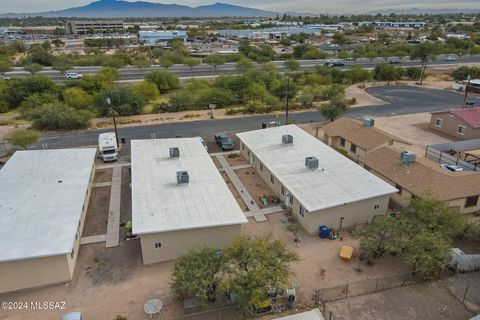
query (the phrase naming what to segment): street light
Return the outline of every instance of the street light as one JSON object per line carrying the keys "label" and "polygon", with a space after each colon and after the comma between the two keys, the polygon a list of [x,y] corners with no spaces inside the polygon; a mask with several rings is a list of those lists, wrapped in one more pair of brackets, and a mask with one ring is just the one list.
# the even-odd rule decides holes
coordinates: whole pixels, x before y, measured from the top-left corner
{"label": "street light", "polygon": [[[113,108],[110,108],[110,110],[112,114],[114,127],[116,139],[117,148],[119,148],[119,142],[117,126],[116,124],[115,111]],[[107,97],[106,101],[109,107],[111,106],[111,101],[110,97]]]}

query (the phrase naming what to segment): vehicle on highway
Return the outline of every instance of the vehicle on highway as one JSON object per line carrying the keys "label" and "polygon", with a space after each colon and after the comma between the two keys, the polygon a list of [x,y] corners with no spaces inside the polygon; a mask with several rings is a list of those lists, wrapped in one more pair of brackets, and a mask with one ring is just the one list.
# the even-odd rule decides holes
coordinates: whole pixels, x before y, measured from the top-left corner
{"label": "vehicle on highway", "polygon": [[10,80],[10,77],[4,75],[0,75],[0,80]]}
{"label": "vehicle on highway", "polygon": [[441,164],[441,167],[452,172],[461,171],[463,171],[463,168],[459,166],[448,164]]}
{"label": "vehicle on highway", "polygon": [[72,79],[72,80],[76,79],[80,79],[82,76],[81,74],[74,72],[69,72],[65,74],[66,79]]}
{"label": "vehicle on highway", "polygon": [[445,59],[445,61],[451,61],[449,62],[456,61],[456,58],[453,56],[446,56]]}
{"label": "vehicle on highway", "polygon": [[400,60],[396,59],[391,59],[390,61],[389,59],[389,64],[400,64],[401,63]]}
{"label": "vehicle on highway", "polygon": [[99,134],[98,142],[99,150],[99,156],[104,162],[117,161],[118,159],[118,147],[116,139],[116,134],[113,132],[103,133]]}
{"label": "vehicle on highway", "polygon": [[226,151],[232,150],[234,149],[234,145],[231,139],[224,133],[219,133],[215,134],[215,140],[217,144],[220,148],[221,150]]}
{"label": "vehicle on highway", "polygon": [[324,63],[324,66],[327,67],[332,67],[343,66],[345,65],[344,62],[336,60],[334,61],[328,61]]}

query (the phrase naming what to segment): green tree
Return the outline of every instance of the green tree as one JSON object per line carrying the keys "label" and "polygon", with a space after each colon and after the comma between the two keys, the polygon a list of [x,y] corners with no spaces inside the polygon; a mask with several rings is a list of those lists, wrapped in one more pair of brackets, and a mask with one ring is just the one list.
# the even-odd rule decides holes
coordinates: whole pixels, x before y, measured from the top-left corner
{"label": "green tree", "polygon": [[73,64],[70,59],[69,59],[66,57],[56,58],[52,66],[53,69],[58,71],[63,74],[64,73],[68,70],[72,68],[73,68]]}
{"label": "green tree", "polygon": [[177,89],[180,87],[180,83],[179,79],[175,75],[175,74],[169,71],[155,71],[146,74],[145,79],[147,81],[154,83],[157,87],[160,93],[162,93]]}
{"label": "green tree", "polygon": [[422,43],[413,47],[410,53],[410,59],[413,60],[419,59],[421,61],[422,65],[422,71],[419,84],[422,85],[425,72],[427,65],[429,60],[434,60],[436,55],[438,52],[438,50],[435,44],[431,43]]}
{"label": "green tree", "polygon": [[12,70],[13,70],[13,64],[10,59],[9,59],[5,57],[0,57],[0,74],[4,75],[3,74]]}
{"label": "green tree", "polygon": [[146,68],[150,66],[150,60],[143,56],[140,56],[133,60],[133,64],[142,71]]}
{"label": "green tree", "polygon": [[376,80],[383,81],[387,81],[387,85],[390,85],[390,82],[393,81],[399,80],[401,78],[401,74],[400,70],[392,65],[388,64],[383,64],[375,67],[374,71],[373,76]]}
{"label": "green tree", "polygon": [[36,76],[37,73],[43,70],[43,65],[36,63],[33,63],[25,65],[23,69],[26,71],[30,72],[33,76]]}
{"label": "green tree", "polygon": [[145,98],[134,94],[131,86],[116,86],[110,89],[102,91],[98,94],[98,111],[101,116],[106,116],[111,114],[112,110],[121,116],[135,115],[140,114],[144,107],[146,103]]}
{"label": "green tree", "polygon": [[63,93],[63,100],[67,106],[76,109],[82,109],[91,110],[94,103],[94,98],[82,89],[75,87],[70,88],[66,88]]}
{"label": "green tree", "polygon": [[236,63],[236,70],[242,73],[245,73],[249,71],[254,69],[255,67],[254,63],[249,59],[244,57],[243,57],[238,61]]}
{"label": "green tree", "polygon": [[374,59],[378,57],[378,54],[374,51],[368,51],[365,53],[365,57],[369,59],[372,63],[373,59]]}
{"label": "green tree", "polygon": [[48,104],[36,109],[32,116],[33,118],[32,125],[35,129],[44,130],[70,130],[83,129],[87,127],[93,115],[91,112],[84,110],[78,110],[68,107],[63,104]]}
{"label": "green tree", "polygon": [[53,45],[57,48],[63,47],[65,44],[62,40],[58,39],[54,39],[52,42]]}
{"label": "green tree", "polygon": [[167,58],[162,57],[160,60],[160,66],[161,66],[167,69],[174,65],[175,63],[171,60]]}
{"label": "green tree", "polygon": [[337,95],[333,97],[332,97],[329,102],[321,107],[320,110],[321,114],[332,122],[339,116],[347,112],[350,108],[350,107],[343,95]]}
{"label": "green tree", "polygon": [[288,71],[293,72],[299,70],[300,66],[299,62],[297,60],[293,59],[289,59],[284,62],[284,66]]}
{"label": "green tree", "polygon": [[143,99],[148,102],[159,98],[160,95],[157,87],[154,83],[147,81],[142,81],[140,82],[136,82],[132,87],[133,94]]}
{"label": "green tree", "polygon": [[219,65],[223,65],[225,62],[225,60],[221,55],[217,54],[212,54],[214,55],[210,55],[204,59],[204,63],[205,62],[209,64],[214,68],[215,68]]}
{"label": "green tree", "polygon": [[224,281],[224,286],[227,292],[234,296],[233,302],[239,314],[243,316],[250,316],[254,314],[256,309],[267,297],[266,287],[276,287],[286,284],[289,278],[293,274],[290,264],[299,260],[296,253],[286,247],[284,243],[269,236],[251,237],[253,236],[242,235],[235,239],[227,250],[226,253],[228,261],[228,278]]}
{"label": "green tree", "polygon": [[410,79],[416,81],[420,79],[421,75],[421,68],[415,67],[408,67],[405,71],[405,76]]}
{"label": "green tree", "polygon": [[176,260],[172,276],[172,282],[171,287],[178,299],[195,298],[200,300],[202,304],[215,301],[216,291],[220,284],[222,279],[223,273],[226,267],[226,260],[224,255],[220,253],[215,249],[207,247],[203,247],[199,249],[193,250],[186,254],[181,256]]}
{"label": "green tree", "polygon": [[201,61],[199,59],[190,57],[188,57],[184,59],[184,63],[192,69],[196,66],[200,64]]}
{"label": "green tree", "polygon": [[38,141],[40,137],[40,133],[36,131],[32,130],[17,130],[12,133],[8,139],[11,144],[18,146],[24,149],[25,149],[30,145]]}
{"label": "green tree", "polygon": [[350,57],[350,53],[349,55],[348,51],[344,50],[340,50],[337,55],[338,58],[341,59],[346,59]]}

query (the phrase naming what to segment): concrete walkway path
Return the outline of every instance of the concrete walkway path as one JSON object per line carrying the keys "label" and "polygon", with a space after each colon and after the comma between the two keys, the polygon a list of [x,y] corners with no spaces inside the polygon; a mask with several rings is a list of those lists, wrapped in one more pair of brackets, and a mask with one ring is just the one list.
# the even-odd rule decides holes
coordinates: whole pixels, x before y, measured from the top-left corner
{"label": "concrete walkway path", "polygon": [[228,162],[225,158],[223,154],[216,154],[215,156],[218,160],[220,164],[236,189],[240,195],[242,199],[248,208],[252,212],[259,211],[260,209],[246,189],[243,184],[234,171]]}
{"label": "concrete walkway path", "polygon": [[106,234],[101,234],[103,235],[98,235],[82,237],[80,241],[80,245],[95,243],[104,242],[106,241]]}
{"label": "concrete walkway path", "polygon": [[116,163],[101,164],[96,166],[96,168],[97,170],[102,169],[106,169],[120,167],[127,167],[131,165],[131,163],[129,162],[114,162]]}
{"label": "concrete walkway path", "polygon": [[112,184],[112,182],[97,182],[92,184],[92,188],[105,187],[111,186]]}
{"label": "concrete walkway path", "polygon": [[243,165],[232,166],[233,171],[234,170],[238,170],[243,169],[250,168],[253,166],[250,164],[241,164]]}
{"label": "concrete walkway path", "polygon": [[113,247],[119,245],[120,221],[121,191],[121,178],[122,166],[117,166],[113,168],[113,169],[111,190],[109,208],[108,220],[106,240],[106,247]]}

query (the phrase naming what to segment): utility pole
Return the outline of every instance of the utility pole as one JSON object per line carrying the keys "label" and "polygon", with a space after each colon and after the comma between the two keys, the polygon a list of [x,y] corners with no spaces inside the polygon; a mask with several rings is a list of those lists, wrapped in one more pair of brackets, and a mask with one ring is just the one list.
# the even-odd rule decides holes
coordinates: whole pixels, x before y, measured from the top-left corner
{"label": "utility pole", "polygon": [[[466,108],[467,106],[468,92],[470,84],[472,72],[473,72],[473,65],[470,70],[470,74],[468,76],[467,81],[468,79],[465,89],[464,101],[463,106],[462,108]],[[469,58],[472,41],[471,36],[468,49],[466,57],[466,65],[468,65],[467,59]]]}
{"label": "utility pole", "polygon": [[[121,147],[120,146],[119,143],[119,139],[117,126],[116,122],[115,111],[112,107],[111,109],[111,113],[112,113],[114,127],[116,139],[117,148]],[[106,101],[109,106],[111,105],[111,101],[110,97],[107,97]]]}
{"label": "utility pole", "polygon": [[287,82],[286,99],[286,108],[285,121],[285,125],[288,125],[289,107],[289,86],[290,78],[291,77],[287,76]]}

